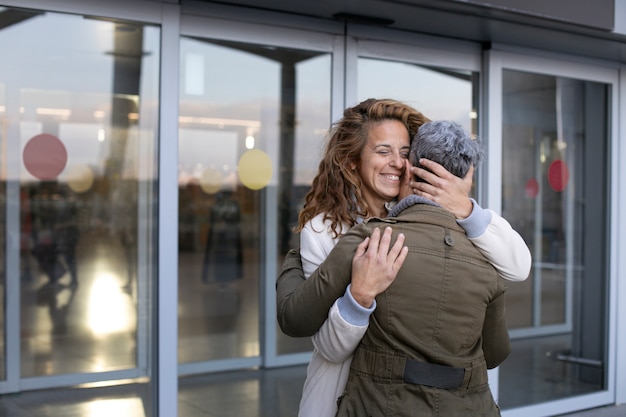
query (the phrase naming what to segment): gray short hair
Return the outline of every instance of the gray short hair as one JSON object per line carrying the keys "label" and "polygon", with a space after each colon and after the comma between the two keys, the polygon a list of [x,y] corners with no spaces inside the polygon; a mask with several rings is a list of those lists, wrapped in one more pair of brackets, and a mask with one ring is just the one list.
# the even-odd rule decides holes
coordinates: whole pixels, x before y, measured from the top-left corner
{"label": "gray short hair", "polygon": [[419,166],[419,158],[427,158],[440,164],[450,172],[455,175],[462,178],[466,175],[470,167],[482,161],[484,154],[480,140],[472,138],[470,134],[457,122],[445,120],[427,122],[421,126],[411,144],[410,161],[415,166]]}

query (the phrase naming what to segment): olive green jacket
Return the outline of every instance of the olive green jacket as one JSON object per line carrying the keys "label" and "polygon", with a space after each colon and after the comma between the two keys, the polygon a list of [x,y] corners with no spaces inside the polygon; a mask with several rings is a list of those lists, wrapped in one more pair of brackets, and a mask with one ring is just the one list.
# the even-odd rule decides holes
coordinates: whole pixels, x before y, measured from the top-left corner
{"label": "olive green jacket", "polygon": [[[440,208],[423,204],[417,204],[406,209],[396,218],[372,219],[354,227],[342,238],[319,269],[306,280],[302,279],[297,252],[291,252],[284,261],[277,298],[278,317],[294,317],[294,311],[306,312],[306,323],[281,323],[281,327],[292,332],[315,332],[325,320],[334,301],[342,295],[351,278],[352,257],[357,246],[376,227],[393,226],[394,236],[400,232],[405,233],[409,254],[395,281],[387,291],[377,297],[377,307],[370,320],[370,326],[355,355],[364,350],[372,350],[395,356],[402,356],[426,362],[464,368],[473,379],[472,384],[464,386],[462,394],[445,391],[445,395],[452,395],[456,400],[447,399],[447,407],[466,410],[467,402],[483,404],[479,415],[498,415],[487,385],[486,367],[492,368],[500,364],[510,352],[510,344],[506,325],[504,301],[505,284],[493,267],[469,240],[450,213]],[[379,393],[363,379],[363,371],[354,377],[354,367],[339,411],[349,415],[353,412],[371,412],[378,416],[377,407],[393,409],[393,404],[387,404],[388,396]],[[435,389],[428,387],[408,386],[401,381],[395,381],[406,388],[399,391],[407,395],[402,401],[424,401],[424,395],[415,395],[414,390]],[[372,408],[361,410],[353,408],[367,400]],[[464,395],[468,391],[481,393],[473,399]]]}

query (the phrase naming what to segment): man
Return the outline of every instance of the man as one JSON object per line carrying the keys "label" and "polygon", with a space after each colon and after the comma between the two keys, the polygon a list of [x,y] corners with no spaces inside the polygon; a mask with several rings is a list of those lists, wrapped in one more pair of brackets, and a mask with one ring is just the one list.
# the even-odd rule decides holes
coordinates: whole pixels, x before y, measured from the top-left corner
{"label": "man", "polygon": [[[395,280],[384,292],[376,297],[376,308],[370,319],[369,328],[355,352],[345,393],[339,404],[338,416],[400,416],[419,415],[448,416],[499,416],[499,410],[492,397],[487,380],[487,369],[499,365],[511,351],[504,314],[504,282],[493,267],[471,242],[452,214],[423,197],[410,195],[399,202],[386,219],[374,218],[354,227],[341,239],[319,269],[316,290],[319,294],[341,294],[350,281],[352,258],[359,244],[377,228],[393,227],[394,236],[403,233],[409,253]],[[480,146],[457,122],[436,121],[423,124],[412,143],[410,156],[412,164],[418,166],[420,158],[429,158],[461,178],[483,158]]]}

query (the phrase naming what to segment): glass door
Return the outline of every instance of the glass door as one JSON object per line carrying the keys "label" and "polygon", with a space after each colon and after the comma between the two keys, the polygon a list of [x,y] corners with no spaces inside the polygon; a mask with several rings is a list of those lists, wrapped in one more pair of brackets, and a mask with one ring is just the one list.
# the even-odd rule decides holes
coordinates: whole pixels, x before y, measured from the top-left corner
{"label": "glass door", "polygon": [[179,186],[179,371],[181,375],[254,366],[305,362],[312,347],[310,340],[286,337],[277,327],[275,308],[275,282],[282,257],[289,249],[298,246],[298,236],[292,232],[304,196],[315,174],[331,118],[334,36],[299,30],[255,27],[237,22],[184,16],[180,51]]}
{"label": "glass door", "polygon": [[[614,127],[611,123],[615,106],[612,93],[616,85],[616,72],[600,68],[586,68],[568,64],[567,71],[558,63],[493,53],[490,58],[494,76],[491,82],[490,100],[491,110],[489,169],[501,173],[500,187],[495,180],[489,184],[490,200],[500,204],[502,214],[525,239],[533,255],[533,268],[527,282],[510,284],[507,293],[507,318],[512,340],[512,353],[499,369],[499,403],[506,416],[547,416],[611,402],[613,386],[611,344],[613,307],[609,302],[609,293],[614,281],[614,274],[610,267],[611,193],[611,168],[610,159]],[[501,201],[496,202],[491,192],[498,195]]]}
{"label": "glass door", "polygon": [[0,65],[0,117],[2,212],[1,298],[0,329],[0,393],[149,376],[151,299],[156,244],[155,237],[156,211],[158,102],[160,28],[133,22],[43,11],[1,7],[0,12],[0,49],[8,64]]}

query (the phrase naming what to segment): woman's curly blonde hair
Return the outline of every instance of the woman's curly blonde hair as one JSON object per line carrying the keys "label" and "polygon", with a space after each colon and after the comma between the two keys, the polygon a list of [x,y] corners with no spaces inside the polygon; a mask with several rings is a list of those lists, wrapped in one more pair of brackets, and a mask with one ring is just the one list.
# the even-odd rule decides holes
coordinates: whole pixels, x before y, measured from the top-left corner
{"label": "woman's curly blonde hair", "polygon": [[358,217],[368,218],[371,211],[362,193],[362,180],[359,174],[361,152],[367,143],[369,132],[372,126],[385,120],[397,120],[405,125],[411,139],[415,136],[420,126],[429,121],[422,113],[403,103],[392,99],[374,99],[370,98],[344,111],[343,117],[331,126],[330,135],[323,158],[319,165],[318,173],[312,183],[311,189],[306,195],[304,205],[298,216],[298,224],[294,230],[299,233],[306,223],[320,213],[324,213],[324,220],[330,220],[332,232],[336,238],[341,235],[342,225],[352,226],[356,224]]}

